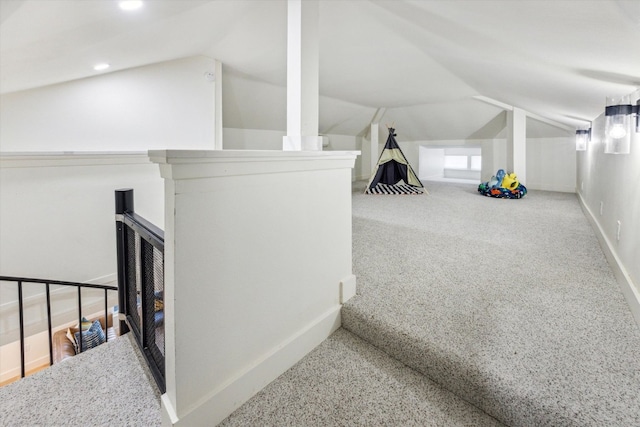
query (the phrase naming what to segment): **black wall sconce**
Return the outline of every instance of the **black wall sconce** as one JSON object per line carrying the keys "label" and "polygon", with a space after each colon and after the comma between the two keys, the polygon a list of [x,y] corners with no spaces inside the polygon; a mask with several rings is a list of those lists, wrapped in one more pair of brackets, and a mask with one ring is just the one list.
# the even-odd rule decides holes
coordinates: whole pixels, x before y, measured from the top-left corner
{"label": "black wall sconce", "polygon": [[640,107],[640,100],[636,101],[636,105],[632,105],[628,95],[620,98],[607,98],[607,105],[605,109],[605,153],[618,154],[628,154],[630,151],[630,146],[632,126],[632,117],[636,116],[635,131],[640,133],[640,125],[638,116]]}
{"label": "black wall sconce", "polygon": [[587,148],[588,141],[590,141],[591,133],[591,128],[587,129],[577,129],[576,132],[576,150],[579,151],[585,151]]}

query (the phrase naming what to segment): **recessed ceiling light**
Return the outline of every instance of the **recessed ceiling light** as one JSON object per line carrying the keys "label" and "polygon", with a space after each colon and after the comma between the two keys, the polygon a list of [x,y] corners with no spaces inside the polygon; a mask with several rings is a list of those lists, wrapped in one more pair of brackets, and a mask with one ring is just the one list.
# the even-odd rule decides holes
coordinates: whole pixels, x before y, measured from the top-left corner
{"label": "recessed ceiling light", "polygon": [[97,64],[94,66],[94,70],[98,71],[102,71],[107,69],[111,66],[107,63],[99,63],[101,64]]}
{"label": "recessed ceiling light", "polygon": [[123,10],[129,11],[138,9],[142,7],[143,5],[143,1],[141,0],[124,0],[119,2],[119,7]]}

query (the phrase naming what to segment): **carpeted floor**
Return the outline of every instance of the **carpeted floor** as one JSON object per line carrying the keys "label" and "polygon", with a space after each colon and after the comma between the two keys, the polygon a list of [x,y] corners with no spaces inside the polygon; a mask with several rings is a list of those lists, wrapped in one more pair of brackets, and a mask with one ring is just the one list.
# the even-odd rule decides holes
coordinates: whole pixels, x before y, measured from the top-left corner
{"label": "carpeted floor", "polygon": [[[522,200],[501,200],[479,196],[474,185],[429,182],[429,196],[389,196],[363,195],[364,182],[354,187],[353,212],[354,273],[358,276],[358,294],[342,308],[343,328],[303,360],[261,392],[222,423],[226,427],[244,425],[348,426],[357,425],[497,425],[494,417],[509,426],[640,426],[640,332],[574,194],[532,191]],[[474,406],[486,412],[477,413]]]}
{"label": "carpeted floor", "polygon": [[333,426],[476,426],[497,427],[502,425],[491,417],[432,382],[419,373],[411,369],[343,329],[340,329],[297,364],[265,388],[221,423],[219,427],[270,426],[322,427]]}
{"label": "carpeted floor", "polygon": [[[222,426],[409,426],[528,426],[640,426],[640,332],[574,194],[532,191],[522,200],[490,199],[477,194],[475,185],[429,182],[427,188],[431,195],[403,196],[363,195],[364,182],[355,187],[353,202],[353,252],[358,294],[342,308],[343,328],[226,419]],[[0,389],[0,425],[160,425],[160,400],[134,344],[126,336],[73,358],[86,366],[80,370],[62,363]],[[60,384],[60,388],[39,386],[44,383]],[[113,365],[112,360],[130,360]],[[95,399],[95,390],[105,390]]]}
{"label": "carpeted floor", "polygon": [[140,352],[130,333],[113,340],[6,386],[0,388],[0,426],[15,427],[52,426],[111,426],[152,427],[161,425],[160,394]]}
{"label": "carpeted floor", "polygon": [[430,196],[371,196],[353,192],[354,273],[358,276],[358,295],[343,306],[343,327],[417,370],[510,426],[640,426],[640,333],[601,250],[574,194],[532,191],[522,200],[502,200],[479,196],[474,185],[429,183]]}

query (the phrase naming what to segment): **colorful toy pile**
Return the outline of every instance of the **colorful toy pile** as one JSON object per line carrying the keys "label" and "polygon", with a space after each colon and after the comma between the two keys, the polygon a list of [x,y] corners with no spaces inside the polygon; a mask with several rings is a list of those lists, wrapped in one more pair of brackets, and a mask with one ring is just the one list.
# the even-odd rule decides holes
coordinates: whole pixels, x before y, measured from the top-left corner
{"label": "colorful toy pile", "polygon": [[478,192],[485,196],[499,198],[505,198],[518,199],[524,197],[528,191],[524,185],[520,184],[515,173],[507,174],[502,168],[487,182],[481,183],[478,188]]}

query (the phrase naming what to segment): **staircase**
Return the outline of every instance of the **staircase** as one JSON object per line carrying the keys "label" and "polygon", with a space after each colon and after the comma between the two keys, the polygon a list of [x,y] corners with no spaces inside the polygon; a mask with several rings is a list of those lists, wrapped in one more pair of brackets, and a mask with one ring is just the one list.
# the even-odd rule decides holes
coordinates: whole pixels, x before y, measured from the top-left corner
{"label": "staircase", "polygon": [[[116,190],[116,243],[118,262],[118,286],[5,276],[0,276],[0,285],[16,286],[18,297],[15,302],[16,312],[13,317],[19,318],[17,336],[20,355],[20,381],[10,383],[0,389],[0,400],[3,404],[0,413],[0,426],[63,425],[108,425],[161,426],[160,395],[165,392],[164,332],[164,232],[135,213],[133,207],[133,189]],[[38,324],[25,325],[25,312],[46,312],[40,323],[47,322],[46,336],[49,358],[48,369],[27,376],[25,358],[29,329],[34,329]],[[52,314],[52,305],[64,306],[69,312],[75,305],[77,325],[84,324],[86,313],[95,311],[95,295],[89,299],[83,292],[94,290],[104,295],[99,314],[103,337],[91,327],[76,334],[77,346],[71,341],[73,332],[78,330],[72,321],[69,325],[57,325]],[[111,326],[116,298],[120,315],[119,330],[124,336],[117,340]],[[40,292],[33,288],[28,298],[23,297],[23,289],[27,287],[41,286]],[[13,319],[8,315],[5,324],[10,324]],[[55,296],[52,287],[59,288]]]}
{"label": "staircase", "polygon": [[4,387],[0,387],[0,426],[24,427],[41,426],[130,426],[140,427],[161,426],[160,393],[132,334],[128,333],[118,338],[96,347]]}
{"label": "staircase", "polygon": [[225,420],[221,425],[379,425],[640,426],[640,332],[574,194],[533,191],[522,200],[504,201],[477,196],[474,185],[431,183],[429,196],[402,197],[366,196],[353,191],[354,272],[358,278],[358,295],[342,307],[342,329]]}

